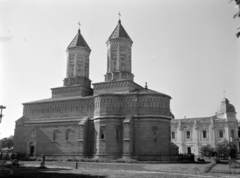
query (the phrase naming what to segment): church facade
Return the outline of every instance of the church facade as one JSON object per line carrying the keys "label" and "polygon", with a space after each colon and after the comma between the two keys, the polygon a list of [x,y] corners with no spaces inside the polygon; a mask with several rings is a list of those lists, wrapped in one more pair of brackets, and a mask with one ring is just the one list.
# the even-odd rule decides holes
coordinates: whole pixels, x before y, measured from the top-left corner
{"label": "church facade", "polygon": [[171,122],[171,141],[179,147],[179,153],[193,153],[200,156],[200,150],[202,146],[206,145],[210,145],[215,148],[218,143],[224,140],[228,141],[233,142],[237,145],[238,151],[240,146],[239,137],[240,136],[239,129],[239,123],[236,117],[235,107],[231,104],[227,98],[223,98],[219,106],[215,115],[210,117],[189,118],[179,119],[173,119]]}
{"label": "church facade", "polygon": [[171,120],[173,116],[170,109],[170,104],[171,96],[151,90],[147,86],[143,87],[134,82],[134,76],[132,72],[132,46],[133,42],[123,27],[120,20],[107,41],[107,71],[104,82],[94,83],[92,89],[89,77],[90,67],[90,56],[91,50],[82,35],[80,29],[70,44],[67,49],[67,73],[63,83],[63,86],[51,89],[52,93],[51,98],[26,103],[23,104],[23,116],[16,121],[14,140],[14,151],[19,152],[24,152],[32,156],[36,156],[44,153],[49,156],[66,157],[74,155],[81,157],[93,157],[120,158],[125,157],[134,158],[140,160],[155,160],[157,155],[161,154],[168,155],[177,154],[177,149],[171,142],[170,136],[171,128]]}

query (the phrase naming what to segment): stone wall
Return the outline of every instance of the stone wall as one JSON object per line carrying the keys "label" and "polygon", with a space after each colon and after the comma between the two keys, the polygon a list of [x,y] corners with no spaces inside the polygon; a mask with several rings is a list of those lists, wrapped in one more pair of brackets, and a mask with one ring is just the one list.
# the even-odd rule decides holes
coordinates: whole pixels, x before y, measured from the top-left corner
{"label": "stone wall", "polygon": [[154,155],[164,154],[165,155],[169,154],[170,146],[170,120],[172,116],[170,110],[170,97],[159,94],[103,94],[95,97],[77,98],[71,100],[58,98],[41,102],[36,102],[24,104],[24,117],[16,122],[15,138],[23,138],[15,148],[15,151],[26,151],[30,154],[31,150],[30,145],[34,145],[34,155],[40,155],[44,152],[47,156],[62,156],[69,157],[73,156],[88,157],[100,157],[115,158],[127,157],[145,160],[151,160]]}
{"label": "stone wall", "polygon": [[79,99],[60,99],[50,99],[44,102],[38,102],[28,103],[24,104],[24,107],[23,116],[29,117],[30,119],[43,118],[51,118],[66,117],[70,117],[86,115],[90,116],[93,114],[94,106],[93,97],[89,97],[83,98],[80,97]]}

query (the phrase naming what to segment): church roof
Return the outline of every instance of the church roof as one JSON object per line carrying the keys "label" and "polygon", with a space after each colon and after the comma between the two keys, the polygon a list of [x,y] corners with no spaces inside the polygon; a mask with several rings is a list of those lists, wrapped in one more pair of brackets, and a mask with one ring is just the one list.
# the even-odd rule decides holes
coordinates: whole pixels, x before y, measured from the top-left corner
{"label": "church roof", "polygon": [[120,21],[119,19],[118,24],[112,33],[109,38],[109,40],[113,39],[122,38],[128,39],[132,42],[131,38],[129,36],[124,28],[121,23],[121,19]]}
{"label": "church roof", "polygon": [[89,49],[90,50],[91,50],[83,37],[80,31],[80,29],[79,29],[77,34],[72,41],[68,47],[69,50],[69,48],[78,47],[84,47]]}
{"label": "church roof", "polygon": [[79,96],[72,96],[70,97],[53,98],[50,98],[39,100],[34,101],[25,103],[22,104],[35,104],[39,103],[54,102],[63,101],[72,100],[85,99],[89,99],[93,97],[91,96],[83,96],[85,97]]}
{"label": "church roof", "polygon": [[137,89],[130,92],[131,93],[147,94],[159,94],[170,97],[171,98],[170,96],[163,93],[159,92],[146,88],[141,88],[143,89]]}

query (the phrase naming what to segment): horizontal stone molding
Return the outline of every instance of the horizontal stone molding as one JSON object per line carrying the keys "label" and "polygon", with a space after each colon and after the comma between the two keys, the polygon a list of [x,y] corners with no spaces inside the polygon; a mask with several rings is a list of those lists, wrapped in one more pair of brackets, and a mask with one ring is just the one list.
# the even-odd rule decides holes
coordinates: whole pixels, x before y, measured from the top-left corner
{"label": "horizontal stone molding", "polygon": [[115,82],[105,83],[93,84],[94,86],[94,90],[105,89],[112,88],[116,88],[130,86],[130,83],[127,81],[120,82],[118,81],[119,82]]}
{"label": "horizontal stone molding", "polygon": [[108,45],[111,41],[112,46],[113,44],[120,45],[118,44],[125,45],[126,46],[127,44],[130,48],[131,47],[133,42],[131,41],[133,40],[122,38],[115,38],[117,39],[112,39],[107,41],[106,44]]}
{"label": "horizontal stone molding", "polygon": [[169,112],[169,116],[170,114],[170,99],[168,96],[160,95],[153,95],[149,94],[143,95],[145,94],[139,95],[135,94],[131,95],[123,95],[119,94],[121,95],[100,95],[95,97],[94,100],[94,115],[100,115],[102,109],[112,109],[116,108],[117,109],[121,109],[124,113],[124,108],[126,108],[126,110],[130,108],[138,108],[136,109],[145,108],[154,108],[158,109],[159,108],[164,109]]}
{"label": "horizontal stone molding", "polygon": [[93,98],[86,98],[88,99],[80,98],[82,99],[74,100],[66,100],[60,101],[62,100],[52,102],[48,102],[36,103],[28,104],[24,105],[24,111],[23,115],[25,116],[36,115],[42,114],[47,116],[56,113],[62,113],[62,114],[67,116],[67,113],[72,112],[78,112],[85,115],[90,112],[90,113],[93,112],[94,108],[94,105]]}
{"label": "horizontal stone molding", "polygon": [[[145,119],[150,120],[150,118],[154,120],[163,119],[168,119],[168,120],[172,118],[170,116],[162,115],[132,115],[132,119],[139,119],[143,120]],[[123,119],[127,116],[125,115],[106,115],[102,116],[95,116],[94,115],[93,120],[102,119],[119,119],[119,118]]]}
{"label": "horizontal stone molding", "polygon": [[82,90],[84,90],[82,86],[77,87],[75,86],[73,87],[68,87],[54,88],[50,90],[52,90],[52,94],[69,93],[74,92],[84,91]]}
{"label": "horizontal stone molding", "polygon": [[45,120],[30,120],[23,122],[26,124],[35,124],[50,123],[56,123],[71,122],[78,122],[82,120],[80,119],[60,119],[62,120],[58,119],[51,120],[47,120],[43,119]]}

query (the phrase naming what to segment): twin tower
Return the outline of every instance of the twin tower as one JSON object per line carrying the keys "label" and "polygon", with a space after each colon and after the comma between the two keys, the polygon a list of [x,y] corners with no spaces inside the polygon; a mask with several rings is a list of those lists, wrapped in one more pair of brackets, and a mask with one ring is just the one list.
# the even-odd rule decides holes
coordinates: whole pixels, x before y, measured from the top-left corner
{"label": "twin tower", "polygon": [[[131,57],[131,50],[133,42],[123,27],[120,19],[117,25],[113,32],[108,39],[106,43],[107,45],[107,72],[105,75],[105,82],[111,81],[124,80],[128,80],[133,81],[134,76],[131,70],[132,66]],[[68,56],[67,67],[67,72],[66,77],[64,80],[64,86],[70,86],[79,85],[83,87],[84,92],[82,92],[82,96],[91,95],[92,91],[91,86],[91,81],[89,78],[89,72],[90,62],[89,58],[91,50],[81,33],[80,28],[77,34],[74,38],[70,44],[67,49]]]}

